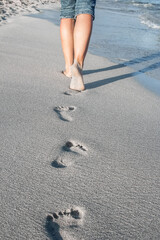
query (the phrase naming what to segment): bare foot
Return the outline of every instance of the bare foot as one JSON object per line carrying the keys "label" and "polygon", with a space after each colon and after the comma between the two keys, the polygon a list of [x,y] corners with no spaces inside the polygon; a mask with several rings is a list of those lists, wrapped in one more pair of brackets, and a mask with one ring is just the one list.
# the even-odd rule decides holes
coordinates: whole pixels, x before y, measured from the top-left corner
{"label": "bare foot", "polygon": [[72,77],[71,73],[66,71],[62,71],[62,75],[63,73],[66,77],[71,78]]}
{"label": "bare foot", "polygon": [[74,60],[74,64],[72,65],[70,69],[71,69],[72,78],[71,79],[70,85],[70,89],[78,91],[82,91],[86,89],[85,88],[83,81],[82,69],[76,60]]}

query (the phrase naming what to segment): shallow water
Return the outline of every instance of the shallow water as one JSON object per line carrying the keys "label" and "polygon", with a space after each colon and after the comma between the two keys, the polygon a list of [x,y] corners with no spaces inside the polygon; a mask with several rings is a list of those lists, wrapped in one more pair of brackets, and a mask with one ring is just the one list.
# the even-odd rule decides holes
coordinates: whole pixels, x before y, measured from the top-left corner
{"label": "shallow water", "polygon": [[142,22],[152,28],[159,29],[160,29],[160,1],[158,0],[106,0],[98,0],[97,3],[97,7],[99,8],[117,11],[118,12],[129,13],[137,13],[141,21]]}

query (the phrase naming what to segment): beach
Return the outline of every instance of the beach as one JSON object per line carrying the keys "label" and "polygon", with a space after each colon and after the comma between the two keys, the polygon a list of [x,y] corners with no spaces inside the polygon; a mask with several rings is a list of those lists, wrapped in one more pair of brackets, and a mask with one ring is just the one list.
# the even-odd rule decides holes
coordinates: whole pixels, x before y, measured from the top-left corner
{"label": "beach", "polygon": [[142,73],[119,63],[114,63],[103,57],[88,53],[84,68],[84,79],[86,88],[85,92],[76,92],[68,90],[70,81],[61,72],[64,66],[64,61],[60,42],[59,27],[47,20],[30,16],[18,16],[8,24],[3,24],[0,28],[0,125],[1,187],[1,206],[0,210],[1,234],[1,239],[20,240],[36,240],[45,239],[62,240],[151,239],[160,239],[159,218],[160,190],[160,146],[160,99],[158,95],[143,86],[137,79]]}
{"label": "beach", "polygon": [[12,21],[15,16],[20,15],[30,14],[29,13],[35,14],[42,11],[39,9],[51,8],[55,8],[56,6],[60,6],[60,1],[56,0],[16,0],[0,0],[0,26],[7,23]]}
{"label": "beach", "polygon": [[[146,88],[159,96],[160,96],[160,33],[160,5],[157,0],[139,0],[132,1],[130,0],[97,0],[96,11],[96,17],[94,22],[92,36],[89,48],[89,52],[95,55],[101,56],[106,58],[120,66],[128,66],[132,68],[136,76],[136,81]],[[38,14],[31,14],[32,17],[48,20],[58,26],[60,25],[59,10],[59,5],[55,8],[47,8]]]}

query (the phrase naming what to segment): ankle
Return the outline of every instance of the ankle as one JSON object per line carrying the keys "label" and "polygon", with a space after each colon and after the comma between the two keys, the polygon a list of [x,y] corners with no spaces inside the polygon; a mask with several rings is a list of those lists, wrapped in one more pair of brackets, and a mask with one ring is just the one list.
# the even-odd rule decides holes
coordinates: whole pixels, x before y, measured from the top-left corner
{"label": "ankle", "polygon": [[75,65],[79,65],[80,68],[83,69],[83,62],[82,61],[78,61],[78,59],[74,59],[74,63]]}
{"label": "ankle", "polygon": [[70,69],[71,65],[66,65],[65,67],[65,71],[68,73],[72,72],[71,71]]}

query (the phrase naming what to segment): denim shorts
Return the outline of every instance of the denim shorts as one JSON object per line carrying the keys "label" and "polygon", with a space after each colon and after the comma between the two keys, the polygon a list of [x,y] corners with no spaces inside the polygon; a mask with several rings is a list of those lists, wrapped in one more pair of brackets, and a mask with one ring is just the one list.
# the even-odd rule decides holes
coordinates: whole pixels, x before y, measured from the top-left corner
{"label": "denim shorts", "polygon": [[61,9],[60,18],[71,18],[76,19],[77,15],[82,14],[89,14],[93,16],[93,21],[95,17],[95,10],[96,0],[61,0]]}

